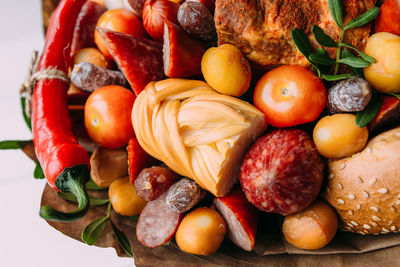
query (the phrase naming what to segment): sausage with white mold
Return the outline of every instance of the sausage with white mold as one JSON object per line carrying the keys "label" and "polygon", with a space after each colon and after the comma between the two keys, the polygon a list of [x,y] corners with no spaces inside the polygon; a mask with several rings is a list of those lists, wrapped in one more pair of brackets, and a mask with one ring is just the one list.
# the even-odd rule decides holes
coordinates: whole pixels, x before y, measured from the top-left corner
{"label": "sausage with white mold", "polygon": [[383,234],[400,231],[400,131],[400,127],[385,132],[371,139],[365,148],[360,152],[344,159],[330,161],[328,165],[330,174],[326,191],[324,197],[337,211],[341,220],[340,228],[345,231],[355,232],[362,234]]}

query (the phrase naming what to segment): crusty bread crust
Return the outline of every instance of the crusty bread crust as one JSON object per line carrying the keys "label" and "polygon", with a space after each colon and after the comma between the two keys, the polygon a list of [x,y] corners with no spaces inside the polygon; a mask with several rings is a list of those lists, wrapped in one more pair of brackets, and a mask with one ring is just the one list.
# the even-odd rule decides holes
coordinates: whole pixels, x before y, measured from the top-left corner
{"label": "crusty bread crust", "polygon": [[361,152],[344,159],[329,161],[329,173],[328,185],[324,195],[326,200],[336,209],[342,222],[340,226],[342,230],[364,234],[384,234],[392,232],[400,232],[400,127],[387,131],[373,138]]}

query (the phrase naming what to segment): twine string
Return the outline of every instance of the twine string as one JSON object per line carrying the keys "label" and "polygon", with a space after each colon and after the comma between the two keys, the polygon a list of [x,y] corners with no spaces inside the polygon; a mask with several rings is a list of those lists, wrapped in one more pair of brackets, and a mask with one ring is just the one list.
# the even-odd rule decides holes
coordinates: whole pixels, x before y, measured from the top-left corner
{"label": "twine string", "polygon": [[39,60],[39,55],[38,51],[33,51],[29,67],[28,72],[20,90],[20,94],[25,96],[25,115],[31,118],[32,111],[32,97],[35,86],[37,81],[47,79],[57,79],[62,81],[66,83],[70,82],[68,75],[64,72],[54,67],[50,67],[43,70],[37,71],[38,64]]}

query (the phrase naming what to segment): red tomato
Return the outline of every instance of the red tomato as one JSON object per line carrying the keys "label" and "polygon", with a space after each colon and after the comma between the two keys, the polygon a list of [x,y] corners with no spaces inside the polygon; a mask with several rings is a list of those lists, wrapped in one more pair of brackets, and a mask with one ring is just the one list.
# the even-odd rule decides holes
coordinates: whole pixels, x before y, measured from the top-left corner
{"label": "red tomato", "polygon": [[315,120],[320,115],[326,104],[327,99],[325,86],[319,78],[311,71],[301,66],[281,66],[265,74],[257,83],[254,93],[254,105],[262,111],[266,115],[266,119],[269,124],[276,127],[288,127],[307,123]]}
{"label": "red tomato", "polygon": [[[99,19],[96,26],[101,28],[105,28],[114,31],[138,37],[147,37],[147,34],[143,26],[141,19],[132,12],[128,10],[124,9],[111,9],[102,14]],[[94,36],[95,42],[99,49],[107,58],[112,59],[112,57],[103,39],[100,35],[96,29]]]}
{"label": "red tomato", "polygon": [[134,132],[131,121],[131,113],[134,102],[136,98],[135,94],[131,91],[123,87],[115,85],[110,85],[99,88],[90,95],[85,104],[84,111],[84,120],[87,131],[92,140],[107,148],[119,148],[127,145],[130,137],[134,136]]}

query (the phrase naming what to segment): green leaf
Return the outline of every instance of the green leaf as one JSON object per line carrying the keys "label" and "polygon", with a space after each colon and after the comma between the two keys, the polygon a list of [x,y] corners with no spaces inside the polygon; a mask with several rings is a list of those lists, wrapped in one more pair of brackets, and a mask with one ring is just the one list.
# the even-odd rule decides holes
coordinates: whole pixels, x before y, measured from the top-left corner
{"label": "green leaf", "polygon": [[358,53],[361,57],[362,58],[367,61],[371,63],[376,63],[376,60],[372,57],[360,51],[351,45],[346,43],[341,43],[341,46],[346,47],[352,49]]}
{"label": "green leaf", "polygon": [[0,141],[0,150],[17,149],[21,149],[27,145],[32,143],[32,140],[8,140],[4,141]]}
{"label": "green leaf", "polygon": [[113,231],[114,236],[115,238],[126,253],[127,254],[131,257],[133,257],[133,254],[130,243],[128,239],[114,224],[111,220],[110,220]]}
{"label": "green leaf", "polygon": [[375,7],[370,9],[369,10],[357,17],[351,20],[344,28],[344,30],[347,30],[353,28],[362,26],[372,21],[379,13],[379,7]]}
{"label": "green leaf", "polygon": [[89,245],[92,245],[96,243],[98,239],[101,235],[104,229],[109,218],[109,216],[106,216],[95,220],[86,226],[83,230],[81,235],[81,239],[86,243]]}
{"label": "green leaf", "polygon": [[323,73],[322,78],[328,81],[336,81],[346,79],[351,77],[354,76],[352,73],[345,73],[347,74],[332,75],[324,74]]}
{"label": "green leaf", "polygon": [[22,114],[25,122],[29,129],[32,131],[31,120],[26,114],[26,101],[25,103],[26,97],[21,97],[20,100],[20,102],[22,110]]}
{"label": "green leaf", "polygon": [[327,54],[323,54],[318,52],[316,53],[314,53],[309,56],[310,61],[311,61],[315,64],[319,64],[327,66],[330,66],[334,64],[336,62],[330,58]]}
{"label": "green leaf", "polygon": [[86,185],[86,189],[96,191],[101,191],[109,189],[107,188],[102,188],[97,185],[91,178]]}
{"label": "green leaf", "polygon": [[36,163],[34,171],[34,178],[37,179],[44,179],[45,177],[44,173],[39,161],[36,161]]}
{"label": "green leaf", "polygon": [[330,11],[332,17],[335,22],[340,29],[342,29],[343,25],[343,11],[342,7],[341,0],[328,0],[328,4]]}
{"label": "green leaf", "polygon": [[[95,197],[89,196],[89,202],[91,206],[101,206],[109,203],[111,201],[108,199],[97,198]],[[78,203],[76,196],[71,193],[59,192],[57,192],[58,196],[65,200],[76,203]]]}
{"label": "green leaf", "polygon": [[129,219],[133,221],[138,221],[139,217],[139,215],[134,215],[136,216],[124,216],[124,217]]}
{"label": "green leaf", "polygon": [[[353,68],[355,67],[348,66],[348,67],[352,72],[355,75],[361,77],[363,77],[363,70],[359,68]],[[351,52],[347,50],[343,50],[342,52],[342,56],[343,58],[354,57],[354,56]]]}
{"label": "green leaf", "polygon": [[361,58],[356,57],[352,56],[354,57],[349,57],[343,58],[338,60],[339,63],[342,63],[352,67],[359,68],[364,68],[370,66],[371,63]]}
{"label": "green leaf", "polygon": [[309,40],[307,35],[301,30],[297,28],[296,28],[291,31],[291,36],[294,43],[300,52],[308,59],[309,55],[313,52],[310,41]]}
{"label": "green leaf", "polygon": [[394,96],[400,100],[400,93],[394,93],[390,95]]}
{"label": "green leaf", "polygon": [[382,105],[382,100],[378,94],[374,93],[370,101],[364,110],[362,111],[357,112],[356,117],[356,124],[361,128],[367,126],[376,116],[379,112]]}
{"label": "green leaf", "polygon": [[315,26],[312,26],[312,31],[318,43],[323,46],[328,47],[336,47],[338,46],[337,43],[318,26],[317,25],[313,25]]}

